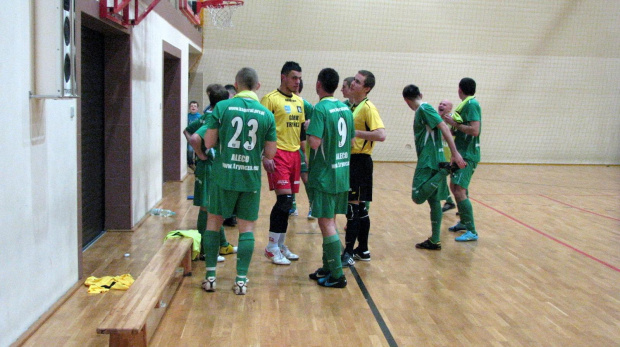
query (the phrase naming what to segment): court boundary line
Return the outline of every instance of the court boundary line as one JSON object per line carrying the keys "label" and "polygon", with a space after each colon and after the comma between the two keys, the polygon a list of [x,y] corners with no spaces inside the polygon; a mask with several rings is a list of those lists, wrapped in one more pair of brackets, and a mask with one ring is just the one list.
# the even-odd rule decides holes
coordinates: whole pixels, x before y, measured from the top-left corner
{"label": "court boundary line", "polygon": [[389,328],[385,322],[374,301],[363,281],[361,278],[354,265],[349,267],[367,303],[386,340],[389,346],[394,347],[398,346]]}
{"label": "court boundary line", "polygon": [[620,219],[608,216],[594,212],[566,203],[541,194],[537,195],[547,199],[548,199],[563,205],[588,213],[601,217],[606,218],[617,221],[620,221]]}
{"label": "court boundary line", "polygon": [[554,237],[531,226],[505,213],[482,202],[476,199],[470,198],[470,199],[490,209],[531,230],[557,243],[575,251],[578,253],[618,272],[620,272],[620,268],[614,266],[587,253],[572,246]]}

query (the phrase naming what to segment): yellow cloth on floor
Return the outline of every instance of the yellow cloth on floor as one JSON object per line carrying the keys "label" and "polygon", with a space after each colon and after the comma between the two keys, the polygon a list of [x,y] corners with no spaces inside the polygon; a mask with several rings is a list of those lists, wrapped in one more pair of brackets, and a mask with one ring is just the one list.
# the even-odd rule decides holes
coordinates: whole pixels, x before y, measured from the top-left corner
{"label": "yellow cloth on floor", "polygon": [[200,252],[201,240],[201,236],[198,230],[175,230],[169,232],[164,239],[164,241],[170,238],[185,237],[190,237],[193,239],[192,256],[192,260],[195,260],[198,256]]}
{"label": "yellow cloth on floor", "polygon": [[87,278],[84,284],[89,287],[88,289],[88,293],[105,293],[111,289],[120,290],[127,290],[135,281],[133,277],[129,274],[125,274],[117,276],[106,276],[99,278],[92,276]]}

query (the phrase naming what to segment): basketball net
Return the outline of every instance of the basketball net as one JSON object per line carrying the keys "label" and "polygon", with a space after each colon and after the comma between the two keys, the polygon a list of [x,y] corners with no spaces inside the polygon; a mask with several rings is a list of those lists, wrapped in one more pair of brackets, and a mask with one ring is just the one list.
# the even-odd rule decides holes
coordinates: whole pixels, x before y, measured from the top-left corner
{"label": "basketball net", "polygon": [[243,5],[243,1],[228,1],[224,0],[217,5],[207,5],[212,24],[215,28],[222,29],[233,27],[232,16],[237,9],[239,7]]}

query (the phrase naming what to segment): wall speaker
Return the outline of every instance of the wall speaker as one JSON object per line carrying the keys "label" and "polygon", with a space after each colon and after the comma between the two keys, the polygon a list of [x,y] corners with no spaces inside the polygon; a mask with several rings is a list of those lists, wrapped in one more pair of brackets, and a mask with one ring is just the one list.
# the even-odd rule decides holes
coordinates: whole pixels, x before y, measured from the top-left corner
{"label": "wall speaker", "polygon": [[53,97],[57,98],[70,97],[77,97],[77,91],[75,31],[75,0],[35,0],[34,13],[35,53],[34,59],[35,81],[35,94],[41,97]]}

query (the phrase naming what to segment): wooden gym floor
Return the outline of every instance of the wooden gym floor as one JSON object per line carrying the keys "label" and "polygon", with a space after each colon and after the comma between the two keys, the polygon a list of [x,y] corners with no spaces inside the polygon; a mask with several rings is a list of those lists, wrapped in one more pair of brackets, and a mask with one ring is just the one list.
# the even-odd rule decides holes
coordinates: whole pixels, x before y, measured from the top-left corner
{"label": "wooden gym floor", "polygon": [[[431,235],[428,204],[416,205],[410,200],[413,163],[376,163],[374,197],[371,208],[370,262],[357,262],[354,268],[344,270],[349,283],[345,289],[319,288],[307,275],[321,265],[321,238],[317,223],[306,219],[308,205],[305,193],[297,195],[299,217],[290,217],[287,245],[302,258],[289,266],[274,266],[262,255],[267,239],[270,210],[276,200],[264,182],[260,214],[255,233],[256,245],[249,275],[248,296],[235,296],[231,289],[235,271],[234,254],[218,265],[218,292],[208,293],[201,290],[200,283],[205,273],[203,261],[194,261],[193,277],[185,278],[153,338],[151,346],[190,346],[225,345],[250,346],[482,346],[620,346],[620,167],[590,166],[480,165],[473,180],[471,196],[480,238],[477,242],[457,243],[447,228],[457,221],[454,209],[444,214],[441,251],[416,250],[414,245]],[[159,247],[163,237],[169,230],[194,229],[198,210],[186,197],[193,194],[193,178],[190,174],[185,181],[166,183],[161,206],[178,212],[174,218],[148,217],[136,232],[108,232],[84,253],[84,277],[131,273],[136,279]],[[79,287],[26,342],[25,346],[106,346],[108,335],[97,335],[96,327],[124,292],[88,295],[86,287]],[[237,245],[236,228],[227,228],[228,240]],[[344,216],[338,216],[340,231],[345,223]]]}

